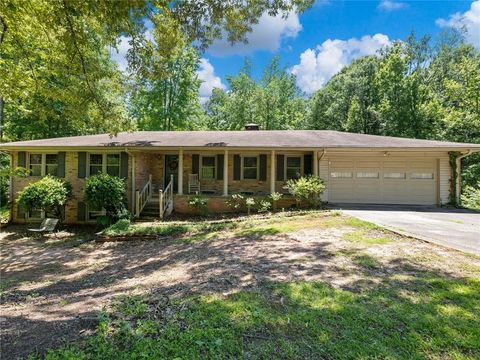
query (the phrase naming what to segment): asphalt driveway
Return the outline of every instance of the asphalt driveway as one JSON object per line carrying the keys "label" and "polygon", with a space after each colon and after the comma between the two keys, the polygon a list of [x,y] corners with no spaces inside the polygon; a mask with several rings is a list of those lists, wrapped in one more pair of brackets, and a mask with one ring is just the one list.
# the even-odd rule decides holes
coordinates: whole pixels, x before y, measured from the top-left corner
{"label": "asphalt driveway", "polygon": [[344,213],[378,225],[399,233],[462,251],[480,255],[480,213],[466,210],[419,206],[392,206],[370,205],[342,205],[336,206],[344,211]]}

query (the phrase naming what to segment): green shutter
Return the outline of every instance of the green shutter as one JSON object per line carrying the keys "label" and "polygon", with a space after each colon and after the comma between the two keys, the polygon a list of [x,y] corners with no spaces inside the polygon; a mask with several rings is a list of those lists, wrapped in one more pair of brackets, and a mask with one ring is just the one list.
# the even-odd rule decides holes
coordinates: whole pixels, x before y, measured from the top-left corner
{"label": "green shutter", "polygon": [[217,168],[216,170],[217,176],[217,180],[223,180],[224,174],[224,155],[222,154],[218,155],[217,156],[217,165],[216,163]]}
{"label": "green shutter", "polygon": [[78,178],[85,178],[86,176],[86,152],[78,152]]}
{"label": "green shutter", "polygon": [[192,174],[199,174],[199,155],[197,154],[193,154],[192,157]]}
{"label": "green shutter", "polygon": [[259,180],[262,181],[266,181],[267,179],[267,155],[263,154],[262,153],[259,157],[259,163],[260,167],[259,172]]}
{"label": "green shutter", "polygon": [[128,153],[124,152],[121,152],[120,155],[120,177],[126,179],[128,178]]}
{"label": "green shutter", "polygon": [[236,154],[235,156],[234,154],[234,163],[233,176],[233,180],[240,180],[241,174],[241,159],[240,155]]}
{"label": "green shutter", "polygon": [[276,180],[279,181],[284,181],[284,155],[279,155],[281,154],[277,155],[276,156]]}
{"label": "green shutter", "polygon": [[24,151],[20,151],[19,153],[18,151],[18,156],[17,163],[18,167],[22,167],[25,168],[26,166],[26,152]]}
{"label": "green shutter", "polygon": [[57,173],[57,177],[65,178],[65,163],[66,153],[64,152],[59,152],[57,156],[58,162]]}
{"label": "green shutter", "polygon": [[25,208],[19,204],[17,206],[17,219],[22,220],[24,220],[26,215]]}
{"label": "green shutter", "polygon": [[78,202],[77,207],[77,219],[79,222],[83,222],[86,221],[86,204],[83,202]]}
{"label": "green shutter", "polygon": [[310,154],[305,154],[304,157],[304,175],[312,175],[312,164],[313,156]]}

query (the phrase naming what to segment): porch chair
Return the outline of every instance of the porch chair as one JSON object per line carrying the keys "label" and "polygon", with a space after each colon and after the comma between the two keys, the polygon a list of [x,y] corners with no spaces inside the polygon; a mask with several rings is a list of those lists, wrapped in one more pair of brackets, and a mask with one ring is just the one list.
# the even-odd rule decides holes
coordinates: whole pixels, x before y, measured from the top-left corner
{"label": "porch chair", "polygon": [[198,174],[191,174],[189,175],[188,186],[188,190],[189,194],[194,193],[200,193],[200,183]]}
{"label": "porch chair", "polygon": [[40,234],[43,236],[45,233],[54,231],[59,220],[58,219],[50,218],[45,218],[41,223],[39,228],[32,228],[28,229],[27,228],[28,232],[32,232],[36,234]]}

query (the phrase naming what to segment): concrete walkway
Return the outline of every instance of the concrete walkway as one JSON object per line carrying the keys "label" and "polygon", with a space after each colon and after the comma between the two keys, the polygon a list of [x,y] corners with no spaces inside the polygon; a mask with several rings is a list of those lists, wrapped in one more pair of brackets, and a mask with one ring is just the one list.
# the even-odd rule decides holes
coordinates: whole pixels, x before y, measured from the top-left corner
{"label": "concrete walkway", "polygon": [[466,210],[419,206],[400,206],[362,205],[347,205],[343,204],[335,207],[343,210],[342,211],[346,214],[365,220],[399,233],[444,246],[473,254],[480,255],[480,213]]}

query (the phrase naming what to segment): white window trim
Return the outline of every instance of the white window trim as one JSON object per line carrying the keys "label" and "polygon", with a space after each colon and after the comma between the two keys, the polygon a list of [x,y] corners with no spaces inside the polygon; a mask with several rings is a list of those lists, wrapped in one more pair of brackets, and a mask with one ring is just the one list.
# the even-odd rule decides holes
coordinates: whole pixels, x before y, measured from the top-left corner
{"label": "white window trim", "polygon": [[[28,152],[26,158],[27,156],[26,163],[26,167],[28,171],[31,171],[30,164],[31,166],[30,159],[30,155],[37,155],[35,154],[41,155],[41,165],[40,163],[41,171],[41,175],[30,175],[30,174],[27,176],[36,177],[45,177],[46,175],[46,156],[49,155],[57,155],[57,167],[58,165],[58,152]],[[36,164],[34,165],[39,165],[37,164]]]}
{"label": "white window trim", "polygon": [[[356,171],[355,174],[355,178],[358,179],[380,179],[380,172],[376,171]],[[376,174],[376,176],[359,176],[359,174]]]}
{"label": "white window trim", "polygon": [[[259,155],[242,155],[241,158],[241,180],[245,180],[258,181],[259,179]],[[251,157],[255,157],[257,166],[256,167],[256,178],[254,179],[247,178],[246,180],[244,177],[244,160],[245,158],[249,158]]]}
{"label": "white window trim", "polygon": [[120,152],[89,152],[88,154],[87,152],[86,171],[86,177],[90,177],[90,155],[102,155],[102,173],[105,174],[107,173],[107,155],[118,155],[119,157],[119,167],[118,165],[119,171],[119,175],[117,176],[121,176],[121,156]]}
{"label": "white window trim", "polygon": [[303,154],[299,155],[289,154],[284,154],[284,179],[287,180],[288,180],[287,173],[287,158],[300,158],[300,175],[303,176],[304,174],[304,158]]}
{"label": "white window trim", "polygon": [[86,222],[96,222],[96,219],[91,219],[90,217],[90,213],[97,212],[98,214],[98,216],[102,216],[106,215],[106,211],[103,207],[101,211],[90,211],[89,209],[89,205],[87,204],[85,204],[85,212],[86,210],[85,218]]}
{"label": "white window trim", "polygon": [[[199,178],[200,180],[209,181],[215,181],[217,177],[218,165],[217,160],[217,156],[215,155],[200,155],[199,160]],[[203,178],[203,158],[205,158],[206,157],[208,158],[213,157],[214,159],[214,174],[213,178]]]}
{"label": "white window trim", "polygon": [[30,215],[30,211],[29,209],[26,213],[26,216],[27,220],[32,220],[37,221],[45,219],[46,214],[45,213],[42,209],[40,212],[40,217],[31,217]]}
{"label": "white window trim", "polygon": [[[417,171],[415,172],[411,172],[409,178],[412,180],[430,180],[435,180],[435,173],[430,171],[426,172]],[[415,174],[421,174],[425,175],[426,174],[431,175],[431,177],[416,177],[412,176]]]}

